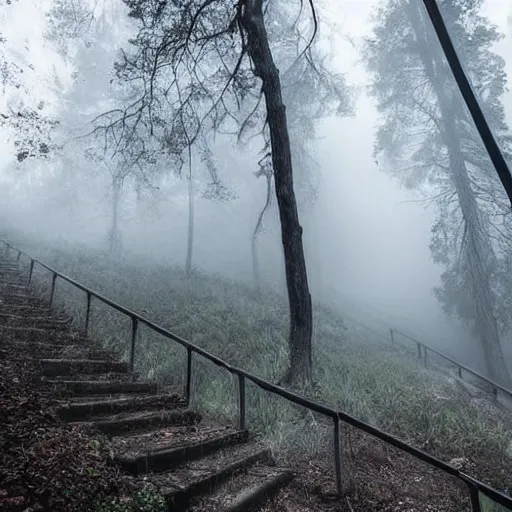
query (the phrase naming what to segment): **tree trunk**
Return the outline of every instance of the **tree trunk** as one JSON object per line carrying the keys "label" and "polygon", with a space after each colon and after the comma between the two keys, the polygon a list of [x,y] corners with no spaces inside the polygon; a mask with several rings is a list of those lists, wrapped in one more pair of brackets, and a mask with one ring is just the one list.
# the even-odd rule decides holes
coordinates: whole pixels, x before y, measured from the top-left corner
{"label": "tree trunk", "polygon": [[441,116],[442,136],[448,151],[452,179],[466,228],[465,250],[475,312],[475,323],[481,342],[488,372],[490,378],[504,385],[510,385],[510,376],[503,355],[497,321],[495,316],[494,297],[491,285],[491,266],[495,256],[491,243],[482,223],[478,205],[470,183],[455,120],[457,115],[451,105],[455,98],[450,99],[450,95],[445,89],[447,66],[443,65],[441,55],[436,55],[429,47],[425,35],[429,22],[426,18],[426,14],[417,9],[422,8],[419,4],[415,6],[409,3],[408,8],[409,16],[414,28],[422,61],[437,98]]}
{"label": "tree trunk", "polygon": [[112,192],[112,221],[109,236],[109,251],[111,256],[116,256],[120,248],[119,219],[119,205],[122,185],[121,180],[114,178],[112,184],[113,191]]}
{"label": "tree trunk", "polygon": [[269,207],[271,198],[272,178],[270,171],[269,173],[265,173],[265,177],[267,186],[265,203],[260,213],[252,235],[251,244],[253,274],[253,278],[256,289],[260,292],[261,284],[261,280],[258,256],[257,251],[257,240],[258,236],[261,231],[264,216]]}
{"label": "tree trunk", "polygon": [[188,235],[187,244],[186,267],[186,275],[190,276],[192,269],[193,250],[194,240],[194,190],[192,178],[192,157],[190,143],[188,149],[188,160],[189,166],[187,179],[188,185]]}
{"label": "tree trunk", "polygon": [[267,119],[269,125],[275,186],[280,218],[290,316],[289,348],[290,352],[289,368],[284,378],[284,383],[296,385],[309,385],[312,380],[312,311],[302,239],[302,229],[299,223],[298,213],[293,184],[293,172],[289,136],[285,108],[283,104],[279,72],[274,63],[265,27],[261,0],[245,0],[241,22],[247,34],[248,52],[254,66],[254,74],[262,79],[262,90],[266,101]]}
{"label": "tree trunk", "polygon": [[258,293],[261,291],[261,281],[257,248],[257,238],[258,234],[256,230],[253,233],[251,240],[251,249],[252,263],[253,279],[254,285]]}

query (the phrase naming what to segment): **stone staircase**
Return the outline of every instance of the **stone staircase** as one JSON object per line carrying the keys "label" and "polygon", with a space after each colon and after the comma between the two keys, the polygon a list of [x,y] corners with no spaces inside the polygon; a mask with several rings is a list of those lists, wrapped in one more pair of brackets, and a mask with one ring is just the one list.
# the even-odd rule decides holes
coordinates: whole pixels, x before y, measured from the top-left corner
{"label": "stone staircase", "polygon": [[18,358],[32,358],[39,362],[43,385],[50,386],[55,397],[56,410],[64,422],[85,422],[109,438],[116,462],[125,471],[144,482],[154,484],[165,497],[170,511],[257,511],[270,500],[278,490],[292,479],[293,472],[275,466],[269,449],[247,431],[210,422],[189,408],[183,396],[158,387],[158,383],[138,380],[127,363],[118,361],[95,342],[72,330],[70,318],[49,309],[47,304],[37,298],[26,285],[26,276],[21,275],[16,265],[0,258],[0,357],[8,350]]}

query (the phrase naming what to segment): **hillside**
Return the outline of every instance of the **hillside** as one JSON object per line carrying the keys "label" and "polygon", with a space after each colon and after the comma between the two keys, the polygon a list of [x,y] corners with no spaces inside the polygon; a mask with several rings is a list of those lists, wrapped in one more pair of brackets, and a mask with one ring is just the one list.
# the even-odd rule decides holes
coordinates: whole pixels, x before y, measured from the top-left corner
{"label": "hillside", "polygon": [[[444,460],[456,463],[469,473],[501,490],[511,492],[512,482],[509,471],[512,424],[508,416],[488,400],[470,393],[454,379],[424,368],[402,351],[379,340],[362,341],[345,329],[342,317],[334,311],[317,304],[314,313],[314,336],[315,398],[383,429]],[[188,281],[181,269],[139,258],[113,264],[101,252],[85,247],[62,247],[58,249],[18,238],[14,243],[55,268],[192,341],[231,363],[274,381],[280,376],[286,363],[287,310],[282,298],[267,290],[260,295],[246,285],[197,272]],[[284,460],[301,459],[327,453],[331,442],[331,425],[310,414],[305,415],[287,404],[250,388],[248,407],[248,426],[266,436],[277,456]],[[186,356],[183,349],[141,330],[138,340],[137,369],[143,374],[175,388],[182,387]],[[196,361],[194,368],[193,403],[203,412],[220,420],[235,418],[236,410],[235,384],[223,371]],[[93,336],[126,357],[130,338],[129,321],[106,307],[93,302],[91,326]],[[80,323],[85,309],[85,295],[60,282],[55,296]],[[40,269],[35,272],[35,282],[44,288],[50,281]],[[349,434],[345,450],[351,451]],[[357,460],[351,472],[357,474]]]}

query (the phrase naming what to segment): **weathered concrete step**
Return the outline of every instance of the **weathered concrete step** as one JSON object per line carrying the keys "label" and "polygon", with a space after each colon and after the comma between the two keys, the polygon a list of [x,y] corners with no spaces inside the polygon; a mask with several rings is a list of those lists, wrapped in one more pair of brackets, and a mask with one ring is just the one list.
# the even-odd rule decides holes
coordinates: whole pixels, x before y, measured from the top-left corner
{"label": "weathered concrete step", "polygon": [[[54,357],[48,357],[48,359],[78,359],[101,360],[109,361],[116,360],[116,358],[110,351],[103,349],[81,345],[70,345],[60,346],[57,344],[52,344],[51,346],[55,353]],[[41,344],[43,347],[49,344]],[[54,347],[58,347],[55,350]]]}
{"label": "weathered concrete step", "polygon": [[108,373],[77,373],[65,375],[54,375],[50,376],[45,380],[56,381],[89,381],[92,379],[97,382],[110,382],[114,381],[119,382],[134,382],[138,380],[139,375],[131,372],[120,373],[118,372],[110,372]]}
{"label": "weathered concrete step", "polygon": [[0,325],[4,325],[10,327],[28,327],[46,329],[53,329],[57,330],[68,329],[71,321],[69,318],[50,316],[36,316],[20,315],[8,313],[0,313]]}
{"label": "weathered concrete step", "polygon": [[189,462],[170,472],[165,473],[149,474],[146,478],[150,483],[156,486],[165,497],[170,511],[179,512],[189,510],[192,499],[196,499],[200,496],[214,492],[223,483],[233,476],[241,471],[247,470],[257,464],[272,463],[271,451],[256,444],[245,444],[229,448],[210,456]]}
{"label": "weathered concrete step", "polygon": [[144,453],[128,453],[115,457],[116,462],[128,471],[135,475],[143,473],[154,473],[167,471],[185,462],[196,460],[231,446],[246,443],[248,439],[248,430],[230,432],[226,434],[211,438],[207,438],[199,442],[165,448],[162,448]]}
{"label": "weathered concrete step", "polygon": [[[0,264],[0,276],[6,274],[16,274],[21,276],[24,275],[24,274],[19,267],[15,264],[8,264],[6,265]],[[25,277],[28,278],[28,274],[26,274]]]}
{"label": "weathered concrete step", "polygon": [[[0,289],[3,293],[11,289],[11,287],[23,287],[23,293],[28,293],[29,289],[26,283],[26,279],[23,279],[16,276],[7,276],[3,275],[5,276],[0,276]],[[12,289],[12,293],[16,293],[16,290]]]}
{"label": "weathered concrete step", "polygon": [[3,260],[0,264],[0,269],[1,271],[8,270],[14,270],[19,271],[19,268],[17,264],[13,262],[8,262],[10,261]]}
{"label": "weathered concrete step", "polygon": [[199,500],[195,500],[191,505],[190,512],[198,512],[207,510],[211,512],[253,512],[260,509],[264,504],[275,496],[279,490],[293,479],[293,472],[286,469],[280,469],[267,466],[257,466],[247,471],[239,474],[230,479],[217,489],[214,493]]}
{"label": "weathered concrete step", "polygon": [[[132,398],[135,394],[125,394],[118,393],[114,394],[103,394],[93,395],[89,394],[85,395],[72,395],[65,397],[61,397],[56,400],[57,405],[79,404],[84,403],[105,401],[116,400],[127,398]],[[138,393],[135,395],[139,398],[150,397],[155,395],[155,393]]]}
{"label": "weathered concrete step", "polygon": [[88,421],[94,425],[101,432],[110,436],[126,434],[132,432],[146,431],[150,429],[162,428],[168,425],[192,425],[201,422],[201,414],[188,409],[177,409],[175,410],[166,410],[138,413],[121,413],[109,418],[90,418]]}
{"label": "weathered concrete step", "polygon": [[16,273],[0,273],[0,287],[13,285],[16,286],[22,286],[27,288],[27,278],[23,277]]}
{"label": "weathered concrete step", "polygon": [[51,316],[54,312],[48,307],[44,308],[36,305],[15,305],[0,303],[0,314],[5,315],[13,315],[11,314],[22,316]]}
{"label": "weathered concrete step", "polygon": [[127,456],[136,457],[150,453],[171,449],[201,442],[224,436],[231,433],[239,432],[239,430],[233,426],[221,425],[202,420],[200,424],[195,425],[169,426],[147,432],[137,433],[126,436],[114,437],[111,441],[110,446],[115,454]]}
{"label": "weathered concrete step", "polygon": [[48,330],[37,327],[17,327],[0,325],[0,337],[2,336],[21,341],[47,343],[67,345],[76,344],[88,344],[89,340],[75,332],[69,331]]}
{"label": "weathered concrete step", "polygon": [[[39,362],[39,360],[44,359],[78,358],[89,359],[98,359],[100,360],[109,358],[113,359],[112,355],[108,352],[91,349],[86,349],[76,346],[71,350],[66,350],[70,347],[65,347],[57,344],[35,343],[20,341],[11,341],[0,338],[0,351],[14,355],[26,360]],[[90,379],[90,375],[88,375],[86,380]]]}
{"label": "weathered concrete step", "polygon": [[131,370],[128,363],[123,362],[89,359],[40,359],[44,376],[64,376],[80,374],[127,373]]}
{"label": "weathered concrete step", "polygon": [[127,398],[106,400],[66,404],[58,408],[58,412],[61,417],[66,420],[85,420],[88,418],[101,415],[111,415],[131,411],[141,411],[151,409],[158,409],[166,407],[171,408],[184,407],[187,403],[179,394],[172,395],[154,395],[139,397],[138,396]]}
{"label": "weathered concrete step", "polygon": [[75,395],[81,396],[92,395],[107,395],[144,393],[148,394],[157,392],[157,384],[153,382],[108,381],[98,381],[92,380],[88,381],[76,380],[47,380],[48,384],[54,385],[55,387],[63,389]]}
{"label": "weathered concrete step", "polygon": [[29,292],[29,289],[26,284],[26,279],[22,279],[18,277],[12,276],[0,276],[0,289],[3,293],[6,292],[17,293],[16,287],[21,287],[24,294]]}
{"label": "weathered concrete step", "polygon": [[46,305],[43,300],[30,294],[8,293],[3,292],[0,302],[6,304],[10,304],[29,305],[36,304],[47,306],[47,302]]}

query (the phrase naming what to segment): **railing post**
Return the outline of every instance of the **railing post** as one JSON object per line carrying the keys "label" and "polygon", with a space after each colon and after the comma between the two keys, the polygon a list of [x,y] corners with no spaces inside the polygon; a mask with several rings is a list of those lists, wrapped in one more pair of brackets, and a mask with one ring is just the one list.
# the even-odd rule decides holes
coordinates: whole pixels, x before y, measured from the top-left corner
{"label": "railing post", "polygon": [[475,485],[469,484],[468,485],[470,492],[471,508],[472,512],[481,512],[481,508],[480,504],[479,493],[478,489]]}
{"label": "railing post", "polygon": [[245,430],[246,426],[246,405],[245,398],[246,400],[245,391],[245,378],[242,374],[238,374],[239,386],[239,426],[240,430]]}
{"label": "railing post", "polygon": [[461,380],[462,378],[462,370],[460,366],[458,368],[458,375]]}
{"label": "railing post", "polygon": [[394,344],[395,342],[394,336],[394,332],[392,328],[390,328],[389,331],[390,331],[390,335],[391,343]]}
{"label": "railing post", "polygon": [[88,334],[90,317],[91,301],[91,293],[87,291],[87,304],[86,308],[85,327],[85,335],[87,336]]}
{"label": "railing post", "polygon": [[341,456],[342,458],[341,449],[341,436],[340,421],[339,416],[333,417],[334,423],[334,448],[335,470],[337,491],[340,498],[342,495],[342,465]]}
{"label": "railing post", "polygon": [[19,266],[19,263],[21,255],[21,251],[18,250],[18,254],[16,260],[16,265]]}
{"label": "railing post", "polygon": [[136,333],[137,335],[138,320],[136,317],[132,317],[132,336],[131,343],[130,362],[131,370],[133,371],[134,369],[135,353]]}
{"label": "railing post", "polygon": [[34,261],[31,257],[30,262],[29,274],[28,281],[29,286],[31,283],[34,266]]}
{"label": "railing post", "polygon": [[417,343],[417,346],[418,360],[419,358],[421,362],[422,356],[421,344],[418,341]]}
{"label": "railing post", "polygon": [[193,353],[191,348],[187,346],[187,366],[186,387],[185,392],[187,407],[189,406],[191,398],[191,392],[192,370],[192,357]]}
{"label": "railing post", "polygon": [[52,280],[52,284],[50,298],[49,303],[50,309],[52,308],[55,290],[57,275],[56,273],[53,273]]}
{"label": "railing post", "polygon": [[428,350],[426,346],[423,346],[423,362],[425,369],[428,365]]}

